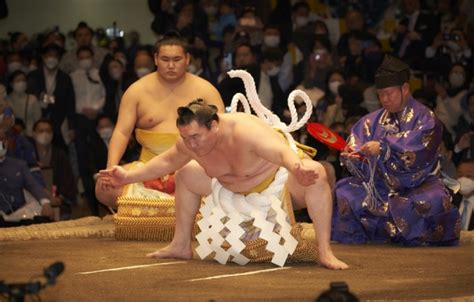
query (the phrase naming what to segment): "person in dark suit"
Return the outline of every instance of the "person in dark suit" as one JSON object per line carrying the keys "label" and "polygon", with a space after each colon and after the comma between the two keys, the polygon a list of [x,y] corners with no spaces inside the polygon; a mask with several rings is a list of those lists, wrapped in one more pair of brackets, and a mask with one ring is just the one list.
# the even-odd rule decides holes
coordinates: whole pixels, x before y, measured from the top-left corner
{"label": "person in dark suit", "polygon": [[58,63],[64,50],[55,44],[50,44],[45,46],[41,50],[41,67],[36,70],[29,73],[27,81],[28,92],[34,94],[40,102],[42,107],[42,117],[50,119],[54,127],[54,144],[64,146],[65,144],[61,131],[61,126],[66,119],[67,120],[71,135],[67,139],[73,136],[75,109],[75,97],[71,78],[65,73],[58,69]]}
{"label": "person in dark suit", "polygon": [[426,69],[425,62],[420,58],[424,58],[426,49],[432,42],[438,30],[436,26],[436,21],[433,16],[420,10],[420,0],[403,0],[401,6],[403,14],[395,31],[391,38],[391,44],[395,54],[409,64],[412,69],[419,70]]}

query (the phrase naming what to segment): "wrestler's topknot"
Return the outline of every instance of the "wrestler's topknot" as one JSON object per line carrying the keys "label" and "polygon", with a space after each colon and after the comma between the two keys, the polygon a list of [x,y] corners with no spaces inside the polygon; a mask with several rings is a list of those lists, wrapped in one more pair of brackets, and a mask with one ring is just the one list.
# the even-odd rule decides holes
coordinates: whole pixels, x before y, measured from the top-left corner
{"label": "wrestler's topknot", "polygon": [[177,126],[184,126],[189,124],[193,121],[196,121],[200,126],[204,126],[210,129],[213,120],[218,121],[219,119],[217,113],[218,109],[215,105],[207,104],[203,99],[199,98],[189,103],[187,106],[180,107],[177,109],[178,117],[176,123]]}

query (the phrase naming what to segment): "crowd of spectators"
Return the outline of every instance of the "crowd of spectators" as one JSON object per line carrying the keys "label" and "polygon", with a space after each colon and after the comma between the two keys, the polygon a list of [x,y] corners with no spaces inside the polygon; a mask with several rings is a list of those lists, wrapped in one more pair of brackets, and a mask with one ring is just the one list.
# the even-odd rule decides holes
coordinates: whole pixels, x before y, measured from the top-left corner
{"label": "crowd of spectators", "polygon": [[[410,86],[415,98],[430,108],[444,124],[446,133],[440,158],[444,175],[453,179],[457,178],[456,169],[462,163],[474,159],[474,85],[473,81],[474,13],[468,2],[460,0],[300,1],[281,0],[273,1],[203,0],[190,1],[149,0],[148,4],[155,17],[151,26],[158,39],[169,30],[176,30],[188,41],[191,59],[187,71],[206,79],[216,86],[228,107],[235,92],[245,92],[241,80],[229,78],[226,72],[232,69],[245,69],[253,76],[261,102],[287,122],[290,115],[287,106],[288,94],[295,89],[305,90],[315,106],[311,120],[322,123],[344,136],[348,135],[351,125],[366,113],[380,108],[374,82],[374,74],[386,53],[397,56],[409,64],[412,72]],[[123,93],[136,80],[155,70],[152,41],[141,41],[139,33],[126,33],[128,38],[106,35],[103,29],[93,29],[85,22],[80,22],[71,33],[62,32],[57,28],[45,30],[29,37],[23,32],[13,32],[0,43],[0,122],[6,134],[7,155],[26,161],[34,177],[52,199],[63,205],[63,219],[68,218],[68,210],[76,201],[76,187],[88,202],[92,215],[99,215],[99,206],[94,194],[94,174],[105,166],[108,145]],[[300,142],[315,146],[319,151],[316,159],[329,161],[334,164],[337,180],[345,175],[338,162],[338,154],[318,142],[303,130],[294,135]],[[123,162],[137,158],[139,150],[136,143],[132,140]],[[13,211],[6,200],[0,197],[0,209],[7,213]],[[298,105],[298,112],[304,113],[304,103]]]}

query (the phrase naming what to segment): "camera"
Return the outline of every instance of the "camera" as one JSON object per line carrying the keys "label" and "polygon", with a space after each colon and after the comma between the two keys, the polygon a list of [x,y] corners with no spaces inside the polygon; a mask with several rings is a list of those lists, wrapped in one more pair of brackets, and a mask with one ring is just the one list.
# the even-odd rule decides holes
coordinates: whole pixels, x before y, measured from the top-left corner
{"label": "camera", "polygon": [[315,302],[358,302],[359,300],[357,296],[350,292],[347,283],[342,281],[335,282],[330,282],[330,289],[323,292],[316,298]]}
{"label": "camera", "polygon": [[443,40],[447,41],[451,40],[456,41],[462,40],[461,39],[460,35],[456,34],[452,34],[446,33],[444,34],[443,35]]}

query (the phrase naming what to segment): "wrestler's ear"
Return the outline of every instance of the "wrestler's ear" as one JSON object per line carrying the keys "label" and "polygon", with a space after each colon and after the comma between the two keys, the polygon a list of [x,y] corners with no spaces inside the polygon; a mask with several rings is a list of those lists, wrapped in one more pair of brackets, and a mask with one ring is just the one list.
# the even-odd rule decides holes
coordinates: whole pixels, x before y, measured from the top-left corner
{"label": "wrestler's ear", "polygon": [[191,56],[190,56],[189,52],[186,52],[185,55],[185,59],[186,65],[187,67],[190,63]]}
{"label": "wrestler's ear", "polygon": [[218,130],[218,121],[216,120],[212,120],[211,123],[211,130]]}

